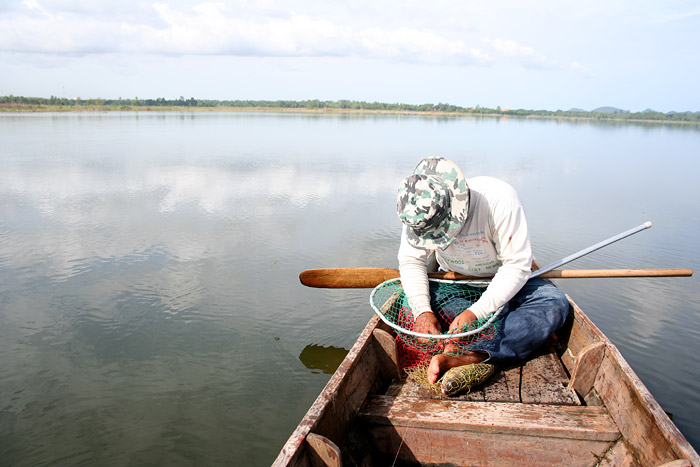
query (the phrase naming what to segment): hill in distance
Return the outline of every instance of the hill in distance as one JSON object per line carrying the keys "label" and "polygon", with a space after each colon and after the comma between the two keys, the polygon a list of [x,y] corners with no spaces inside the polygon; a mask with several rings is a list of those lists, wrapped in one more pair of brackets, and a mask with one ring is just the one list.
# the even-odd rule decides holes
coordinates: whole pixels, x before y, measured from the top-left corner
{"label": "hill in distance", "polygon": [[592,110],[592,112],[605,113],[610,113],[621,114],[630,113],[630,111],[608,106],[603,106],[605,107],[599,107],[595,109]]}

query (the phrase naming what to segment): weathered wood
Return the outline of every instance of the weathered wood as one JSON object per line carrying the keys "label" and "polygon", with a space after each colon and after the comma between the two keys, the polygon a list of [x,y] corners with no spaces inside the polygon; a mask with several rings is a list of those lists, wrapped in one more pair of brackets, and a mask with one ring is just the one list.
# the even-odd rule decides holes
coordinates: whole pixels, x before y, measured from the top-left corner
{"label": "weathered wood", "polygon": [[552,352],[547,352],[531,360],[528,360],[522,368],[521,381],[521,392],[520,396],[523,403],[536,403],[566,405],[580,405],[580,402],[574,390],[568,386],[568,377],[558,357]]}
{"label": "weathered wood", "polygon": [[607,343],[605,355],[597,375],[594,386],[634,454],[643,465],[657,465],[679,459],[689,459],[694,465],[700,465],[700,457],[671,421],[623,358],[614,345]]}
{"label": "weathered wood", "polygon": [[397,346],[394,337],[389,333],[381,329],[375,329],[373,332],[374,341],[376,346],[375,349],[379,358],[379,362],[385,369],[386,374],[391,376],[397,379],[401,377],[401,371],[399,365]]}
{"label": "weathered wood", "polygon": [[618,467],[622,466],[629,467],[641,467],[637,460],[635,458],[627,445],[621,437],[607,452],[606,452],[597,465],[597,467]]}
{"label": "weathered wood", "polygon": [[438,399],[443,399],[447,398],[451,400],[485,401],[484,390],[476,388],[469,393],[447,397],[433,391],[429,388],[409,379],[404,379],[399,381],[395,381],[387,390],[386,394],[394,397],[411,398]]}
{"label": "weathered wood", "polygon": [[[483,385],[482,395],[475,392],[467,397],[477,397],[482,402],[448,399],[431,399],[413,385],[398,383],[385,390],[394,371],[384,374],[383,349],[374,333],[374,329],[392,330],[374,315],[347,356],[283,448],[274,465],[308,466],[313,455],[307,437],[313,432],[340,447],[343,458],[351,465],[391,465],[395,461],[463,465],[657,465],[665,462],[700,466],[700,457],[671,421],[611,343],[570,298],[571,307],[569,319],[557,333],[556,351],[564,365],[550,353],[523,366],[500,371]],[[580,390],[586,406],[540,404],[552,400],[551,394],[568,390],[578,402],[574,387]],[[521,403],[515,387],[526,393],[521,402],[538,401],[535,405]],[[592,378],[594,386],[583,395]],[[592,370],[601,359],[597,373]],[[567,369],[574,381],[568,382]]]}
{"label": "weathered wood", "polygon": [[408,426],[375,425],[364,429],[372,438],[376,449],[384,455],[375,459],[374,465],[435,465],[446,466],[549,467],[554,466],[579,467],[589,467],[597,464],[597,460],[609,449],[610,441],[605,441],[539,437],[520,434],[507,436],[489,433],[468,433],[447,430],[441,431],[430,430]]}
{"label": "weathered wood", "polygon": [[281,450],[273,465],[278,466],[294,466],[307,464],[306,447],[305,440],[308,434],[313,431],[326,437],[337,444],[342,444],[342,439],[357,411],[365,399],[377,375],[378,367],[371,334],[379,325],[380,321],[377,316],[373,316],[339,367],[324,388]]}
{"label": "weathered wood", "polygon": [[326,437],[313,433],[309,433],[306,438],[307,443],[309,448],[307,450],[311,466],[316,467],[341,467],[341,451],[337,446]]}
{"label": "weathered wood", "polygon": [[385,396],[374,396],[364,405],[359,415],[379,450],[389,455],[398,454],[403,462],[442,463],[461,465],[487,465],[491,462],[500,465],[589,465],[602,456],[620,435],[604,407],[561,406],[554,411],[551,406],[533,404],[473,402],[449,400],[424,400],[413,398],[396,398]]}
{"label": "weathered wood", "polygon": [[686,459],[680,459],[678,460],[672,461],[657,467],[693,467],[692,463]]}
{"label": "weathered wood", "polygon": [[[503,373],[505,382],[507,386],[508,390],[507,400],[499,400],[502,401],[522,402],[520,397],[521,379],[522,367],[520,366],[504,369]],[[495,399],[492,401],[496,401]]]}
{"label": "weathered wood", "polygon": [[454,400],[461,400],[470,401],[483,402],[486,400],[485,396],[484,387],[485,386],[481,385],[471,389],[469,392],[461,392],[453,396],[444,396],[442,397]]}
{"label": "weathered wood", "polygon": [[571,317],[570,324],[571,327],[566,338],[567,347],[561,359],[568,371],[573,372],[577,356],[583,348],[593,343],[600,341],[608,341],[605,336],[583,312],[573,300],[567,295],[570,305],[570,313]]}
{"label": "weathered wood", "polygon": [[488,383],[483,385],[484,400],[488,402],[520,402],[519,397],[519,392],[514,395],[512,394],[505,378],[505,373],[497,370],[489,379]]}
{"label": "weathered wood", "polygon": [[438,430],[493,433],[502,435],[517,434],[546,437],[614,441],[619,437],[619,432],[605,408],[601,407],[569,406],[560,406],[555,409],[550,405],[513,403],[510,404],[453,400],[429,400],[378,395],[370,397],[358,413],[364,420],[376,424],[386,424]]}
{"label": "weathered wood", "polygon": [[605,353],[605,342],[595,342],[583,348],[577,356],[576,361],[569,383],[569,387],[574,389],[579,395],[584,396],[593,388],[595,378]]}
{"label": "weathered wood", "polygon": [[393,382],[385,394],[393,397],[412,398],[420,398],[431,399],[431,398],[440,399],[439,395],[434,393],[428,388],[409,379],[401,379],[403,380]]}
{"label": "weathered wood", "polygon": [[313,431],[322,434],[338,444],[342,442],[357,411],[366,398],[381,367],[379,364],[373,342],[368,342],[373,345],[366,345],[363,349],[358,360],[348,367],[345,380],[328,404],[328,410],[319,420],[317,427]]}
{"label": "weathered wood", "polygon": [[605,405],[603,401],[598,394],[594,387],[583,397],[584,399],[585,405],[592,406],[603,406]]}

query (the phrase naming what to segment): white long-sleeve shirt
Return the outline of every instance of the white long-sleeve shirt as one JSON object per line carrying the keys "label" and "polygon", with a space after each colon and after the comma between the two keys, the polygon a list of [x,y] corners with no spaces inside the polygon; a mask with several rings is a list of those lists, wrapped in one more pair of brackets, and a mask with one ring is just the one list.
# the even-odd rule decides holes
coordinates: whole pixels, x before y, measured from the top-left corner
{"label": "white long-sleeve shirt", "polygon": [[[470,189],[470,199],[467,221],[452,243],[444,250],[435,250],[437,261],[441,269],[474,276],[495,276],[481,298],[469,308],[477,318],[486,318],[507,302],[522,288],[529,276],[533,258],[524,211],[515,190],[506,182],[490,177],[481,176],[468,179],[467,183]],[[398,256],[401,280],[414,316],[431,310],[427,276],[427,263],[432,250],[413,247],[408,243],[404,226]]]}

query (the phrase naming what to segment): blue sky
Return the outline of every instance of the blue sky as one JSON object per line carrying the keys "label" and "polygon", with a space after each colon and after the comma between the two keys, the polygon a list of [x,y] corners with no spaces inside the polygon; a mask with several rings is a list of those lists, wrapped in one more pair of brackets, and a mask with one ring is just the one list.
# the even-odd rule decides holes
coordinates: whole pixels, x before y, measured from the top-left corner
{"label": "blue sky", "polygon": [[650,108],[661,111],[700,111],[700,1],[594,0],[579,1],[521,0],[483,1],[459,0],[344,0],[266,0],[234,1],[164,0],[147,3],[133,0],[0,0],[0,95],[123,98],[293,99],[355,100],[419,104],[443,102],[463,106],[564,110],[575,107],[588,110],[606,105],[637,111]]}

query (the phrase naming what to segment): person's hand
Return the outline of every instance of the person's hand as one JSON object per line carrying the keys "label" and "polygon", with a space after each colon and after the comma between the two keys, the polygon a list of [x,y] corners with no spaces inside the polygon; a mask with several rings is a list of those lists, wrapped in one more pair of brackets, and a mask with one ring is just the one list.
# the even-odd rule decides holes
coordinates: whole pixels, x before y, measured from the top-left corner
{"label": "person's hand", "polygon": [[450,325],[448,332],[449,334],[462,332],[463,326],[468,324],[477,319],[475,315],[470,311],[472,310],[467,309],[456,317],[455,318]]}
{"label": "person's hand", "polygon": [[[413,330],[417,332],[436,335],[441,333],[440,325],[436,317],[433,312],[424,312],[416,318],[413,326]],[[425,342],[428,340],[425,338],[418,338],[421,342]]]}
{"label": "person's hand", "polygon": [[[463,332],[463,326],[468,324],[477,319],[475,315],[468,309],[467,309],[456,317],[449,326],[448,334],[455,334]],[[454,352],[459,353],[458,344],[460,338],[455,339],[450,339],[446,341],[446,345],[445,352]]]}

